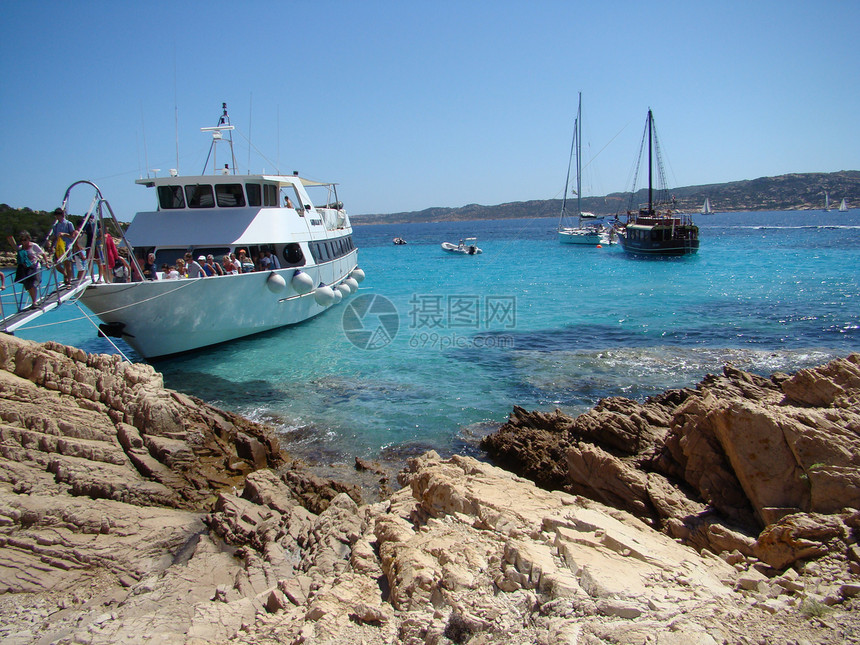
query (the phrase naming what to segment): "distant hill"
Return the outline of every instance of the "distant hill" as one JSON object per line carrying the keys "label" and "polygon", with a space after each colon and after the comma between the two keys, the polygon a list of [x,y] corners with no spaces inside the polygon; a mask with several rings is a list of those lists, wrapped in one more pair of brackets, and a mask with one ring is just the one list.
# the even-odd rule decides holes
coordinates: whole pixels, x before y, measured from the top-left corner
{"label": "distant hill", "polygon": [[[712,208],[718,212],[774,210],[800,210],[823,209],[825,200],[825,191],[829,193],[832,207],[836,208],[843,197],[850,206],[860,207],[860,171],[840,171],[832,173],[798,173],[733,182],[676,188],[671,191],[676,198],[679,209],[689,212],[700,211],[706,197],[710,199]],[[456,208],[429,208],[422,211],[384,214],[353,215],[352,220],[353,225],[443,221],[454,221],[540,217],[557,217],[562,206],[559,199],[507,203],[491,206],[472,204]],[[630,193],[613,193],[600,197],[583,197],[582,210],[610,216],[625,213],[632,203],[634,208],[647,201],[647,189],[641,189],[632,198]]]}

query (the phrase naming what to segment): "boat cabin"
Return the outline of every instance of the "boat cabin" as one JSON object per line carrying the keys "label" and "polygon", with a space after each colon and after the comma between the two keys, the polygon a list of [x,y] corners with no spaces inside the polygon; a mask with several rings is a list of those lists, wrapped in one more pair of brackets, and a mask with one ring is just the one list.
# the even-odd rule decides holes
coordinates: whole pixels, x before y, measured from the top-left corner
{"label": "boat cabin", "polygon": [[[157,210],[137,213],[125,235],[142,261],[150,251],[155,253],[157,266],[173,264],[188,251],[195,257],[211,254],[219,262],[225,254],[244,248],[249,258],[268,250],[277,255],[281,267],[296,267],[327,262],[343,256],[355,249],[348,218],[337,198],[336,184],[311,181],[295,175],[233,175],[225,168],[221,175],[179,176],[171,172],[171,176],[140,179],[135,183],[156,189]],[[308,189],[324,190],[323,206],[315,206],[308,193]]]}

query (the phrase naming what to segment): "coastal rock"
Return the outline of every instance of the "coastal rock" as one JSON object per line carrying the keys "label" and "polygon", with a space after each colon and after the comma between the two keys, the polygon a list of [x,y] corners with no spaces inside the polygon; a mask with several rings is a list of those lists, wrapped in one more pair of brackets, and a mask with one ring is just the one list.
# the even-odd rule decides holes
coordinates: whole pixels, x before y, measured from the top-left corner
{"label": "coastal rock", "polygon": [[[797,530],[798,514],[835,515],[860,504],[860,353],[821,366],[767,379],[726,365],[722,375],[709,375],[693,390],[675,390],[639,403],[624,398],[601,400],[594,409],[573,419],[557,411],[551,414],[514,409],[508,422],[482,443],[495,461],[545,487],[580,494],[628,511],[677,538],[718,553],[735,549],[748,554],[754,551],[774,566],[782,569],[796,561],[829,552],[826,546],[805,543],[804,532]],[[531,441],[535,434],[552,441]],[[550,479],[537,471],[554,472]]]}
{"label": "coastal rock", "polygon": [[[709,518],[714,509],[685,495],[690,487],[667,474],[631,470],[633,464],[661,463],[669,459],[660,442],[668,442],[681,419],[672,411],[699,396],[693,391],[670,393],[627,425],[618,416],[634,402],[608,403],[599,413],[616,420],[612,428],[589,430],[601,445],[581,442],[579,454],[591,477],[602,476],[601,463],[637,493],[636,512],[647,506],[647,518],[566,491],[549,491],[522,477],[466,456],[444,459],[432,452],[411,460],[398,479],[402,487],[380,502],[365,505],[355,487],[319,478],[281,454],[271,430],[163,388],[160,376],[147,366],[134,366],[53,344],[40,345],[0,335],[0,641],[12,643],[275,643],[537,644],[646,642],[679,643],[813,642],[830,644],[857,641],[860,578],[842,565],[857,565],[858,511],[788,514],[754,538]],[[684,545],[657,530],[670,525],[696,539],[733,548],[723,559]],[[615,503],[624,489],[605,484],[604,496]],[[520,419],[552,424],[554,417],[523,414]],[[559,452],[562,471],[573,458],[566,449]],[[547,446],[554,430],[544,427]],[[776,570],[791,561],[797,569]],[[686,414],[705,412],[689,405]],[[674,461],[674,474],[686,469]]]}

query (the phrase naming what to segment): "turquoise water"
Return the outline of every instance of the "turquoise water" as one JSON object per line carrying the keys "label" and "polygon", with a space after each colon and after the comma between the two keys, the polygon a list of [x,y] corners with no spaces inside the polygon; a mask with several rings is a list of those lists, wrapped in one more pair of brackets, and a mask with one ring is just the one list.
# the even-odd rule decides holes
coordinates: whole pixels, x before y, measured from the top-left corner
{"label": "turquoise water", "polygon": [[[540,219],[355,227],[360,264],[368,275],[358,293],[325,314],[302,324],[156,363],[168,386],[278,427],[289,450],[312,459],[351,463],[353,456],[394,460],[431,447],[443,453],[476,452],[478,439],[504,421],[514,404],[536,409],[582,412],[606,396],[620,395],[640,399],[670,387],[690,386],[727,362],[763,374],[811,366],[860,348],[860,211],[847,212],[738,213],[699,217],[701,248],[697,255],[680,258],[634,260],[616,246],[601,249],[558,244],[553,219]],[[113,351],[73,305],[43,317],[43,326],[18,333],[34,340],[56,339],[91,351]],[[473,257],[443,253],[439,243],[475,235],[484,253]],[[395,235],[407,239],[407,246],[392,245]]]}

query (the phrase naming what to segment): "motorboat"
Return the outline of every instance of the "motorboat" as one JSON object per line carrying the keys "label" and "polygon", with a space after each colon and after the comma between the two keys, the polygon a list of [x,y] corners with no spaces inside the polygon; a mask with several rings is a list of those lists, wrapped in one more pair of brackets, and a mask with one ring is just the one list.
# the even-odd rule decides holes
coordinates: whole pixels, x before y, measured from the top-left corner
{"label": "motorboat", "polygon": [[460,240],[458,244],[454,244],[449,242],[443,242],[441,245],[442,249],[450,253],[454,253],[468,255],[482,254],[482,250],[477,245],[475,237],[469,237],[464,240]]}
{"label": "motorboat", "polygon": [[394,239],[393,237],[393,244],[396,245],[406,245],[407,243],[403,238],[399,237],[395,237]]}
{"label": "motorboat", "polygon": [[[201,175],[182,175],[172,169],[168,176],[139,178],[136,183],[153,190],[157,208],[136,213],[118,245],[126,247],[133,280],[127,283],[91,282],[81,294],[79,300],[101,320],[100,330],[103,334],[122,338],[144,358],[149,359],[190,351],[305,321],[324,312],[356,291],[365,274],[358,266],[358,252],[353,242],[351,222],[337,195],[336,184],[309,180],[297,174],[237,174],[230,119],[225,103],[216,127],[200,128],[212,137],[209,153]],[[155,267],[171,266],[190,252],[193,258],[213,256],[217,262],[229,254],[250,259],[265,256],[264,270],[248,270],[209,277],[170,279],[158,271],[156,280],[143,279],[142,265],[151,252],[155,256]],[[66,193],[64,209],[73,186],[84,183],[97,189],[92,208],[84,218],[96,218],[103,233],[108,214],[120,228],[111,208],[92,182],[76,182]],[[216,165],[217,146],[228,142],[232,164]],[[206,173],[211,156],[212,173]],[[314,203],[312,193],[323,198]]]}
{"label": "motorboat", "polygon": [[[645,143],[647,139],[648,171],[648,203],[641,205],[637,211],[627,210],[627,223],[616,227],[621,245],[625,251],[631,254],[645,256],[687,255],[697,253],[699,246],[699,229],[693,222],[691,216],[682,212],[677,209],[674,197],[670,195],[664,179],[665,175],[662,169],[662,157],[657,139],[652,112],[649,108],[639,158],[641,164]],[[657,161],[657,172],[658,188],[654,187],[653,167],[655,156]],[[635,176],[639,174],[639,163],[637,165]],[[635,188],[631,193],[631,200],[636,193]]]}

